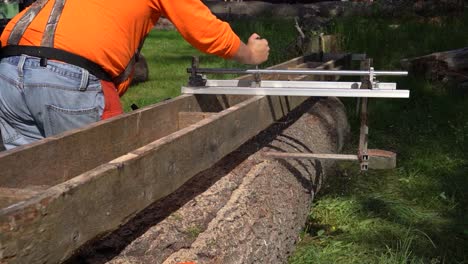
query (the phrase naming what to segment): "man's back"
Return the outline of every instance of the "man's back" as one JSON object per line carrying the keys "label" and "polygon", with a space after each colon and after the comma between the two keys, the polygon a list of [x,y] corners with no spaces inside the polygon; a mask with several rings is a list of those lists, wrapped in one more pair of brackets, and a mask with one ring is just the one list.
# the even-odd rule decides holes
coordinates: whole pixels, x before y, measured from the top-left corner
{"label": "man's back", "polygon": [[[54,47],[65,50],[89,59],[99,64],[112,75],[116,75],[123,70],[130,59],[134,54],[140,42],[151,29],[158,18],[155,11],[150,8],[150,0],[89,0],[85,1],[79,0],[67,0],[59,18],[59,22],[55,32]],[[48,1],[29,26],[18,44],[40,46],[44,31],[54,5],[57,1]],[[8,38],[13,28],[21,15],[21,13],[6,27],[1,39],[3,43],[10,44]],[[40,4],[43,0],[39,0],[34,4]],[[26,12],[35,5],[21,12]]]}

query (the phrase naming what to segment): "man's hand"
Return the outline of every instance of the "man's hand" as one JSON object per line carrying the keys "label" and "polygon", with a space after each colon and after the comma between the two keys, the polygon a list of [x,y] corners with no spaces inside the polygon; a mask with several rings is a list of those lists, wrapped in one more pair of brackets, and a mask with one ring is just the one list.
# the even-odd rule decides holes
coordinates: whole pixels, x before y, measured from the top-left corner
{"label": "man's hand", "polygon": [[267,40],[261,39],[258,34],[254,33],[249,38],[247,44],[242,43],[236,54],[234,55],[233,59],[241,63],[246,64],[258,65],[264,62],[268,59],[269,53],[270,48],[269,48]]}

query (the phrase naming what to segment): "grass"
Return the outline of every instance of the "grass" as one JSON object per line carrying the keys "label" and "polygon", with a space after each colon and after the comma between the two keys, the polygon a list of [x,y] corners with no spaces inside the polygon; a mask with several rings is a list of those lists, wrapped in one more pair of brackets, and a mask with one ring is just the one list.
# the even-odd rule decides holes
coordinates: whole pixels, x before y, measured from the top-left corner
{"label": "grass", "polygon": [[[339,176],[329,179],[328,184],[315,203],[297,250],[290,259],[291,263],[468,263],[468,180],[468,91],[461,90],[449,83],[432,83],[419,76],[411,76],[401,79],[389,79],[398,82],[399,88],[411,89],[411,98],[407,100],[372,100],[370,107],[370,148],[386,148],[398,153],[398,168],[388,171],[370,171],[366,173],[358,173],[356,166],[344,163],[340,165]],[[429,19],[408,19],[404,21],[392,21],[375,18],[358,18],[337,21],[332,30],[342,35],[344,48],[353,52],[364,52],[373,58],[377,69],[399,69],[399,59],[468,46],[468,39],[463,35],[468,29],[468,14],[462,16],[437,19],[437,23],[428,23]],[[347,100],[348,113],[352,116],[354,107],[352,100]],[[359,121],[354,116],[352,120],[355,136]]]}
{"label": "grass", "polygon": [[[189,76],[186,72],[186,68],[190,67],[192,56],[199,56],[201,67],[227,67],[244,68],[248,66],[239,64],[233,61],[227,61],[217,57],[203,54],[185,42],[177,31],[152,31],[146,40],[142,52],[147,60],[150,71],[149,81],[142,83],[130,88],[128,92],[122,97],[122,101],[125,111],[130,111],[130,105],[135,104],[141,107],[159,102],[166,99],[175,97],[179,95],[181,86],[186,84]],[[256,32],[261,36],[270,41],[271,55],[269,60],[262,67],[273,65],[288,59],[287,47],[296,37],[293,26],[293,21],[287,20],[267,19],[263,18],[252,21],[235,21],[231,22],[231,26],[245,43],[252,32]],[[283,34],[276,34],[281,31]]]}

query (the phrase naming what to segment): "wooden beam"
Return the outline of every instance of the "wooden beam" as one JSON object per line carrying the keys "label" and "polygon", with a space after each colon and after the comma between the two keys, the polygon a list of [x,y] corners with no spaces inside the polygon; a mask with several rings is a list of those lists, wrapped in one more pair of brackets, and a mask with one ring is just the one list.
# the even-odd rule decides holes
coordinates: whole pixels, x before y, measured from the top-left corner
{"label": "wooden beam", "polygon": [[193,96],[179,96],[179,97],[126,114],[110,120],[98,122],[83,128],[71,131],[39,141],[30,145],[17,148],[13,150],[0,153],[0,186],[11,188],[22,188],[28,185],[48,185],[52,186],[61,183],[98,166],[178,130],[178,113],[182,111],[221,111],[245,99],[238,96],[205,96],[203,100]]}
{"label": "wooden beam", "polygon": [[[52,186],[68,180],[89,170],[160,138],[168,135],[178,130],[178,112],[219,112],[251,97],[248,96],[195,96],[185,95],[137,110],[106,121],[101,121],[83,128],[70,131],[13,150],[0,153],[0,186],[11,188],[22,188],[28,185],[47,185]],[[272,69],[293,67],[314,58],[312,55],[305,57],[299,57],[272,67]],[[247,75],[238,79],[247,79],[252,77]],[[100,148],[95,148],[98,141]]]}
{"label": "wooden beam", "polygon": [[32,186],[25,189],[8,188],[4,188],[0,187],[0,208],[3,208],[15,203],[16,202],[25,200],[30,198],[47,189],[49,187],[47,186]]}
{"label": "wooden beam", "polygon": [[203,112],[180,112],[179,115],[178,121],[178,125],[179,129],[181,129],[187,127],[196,123],[204,119],[213,115],[215,113]]}
{"label": "wooden beam", "polygon": [[321,62],[306,62],[298,65],[294,67],[290,67],[287,69],[293,70],[297,70],[298,68],[303,69],[314,68],[314,69],[324,64]]}
{"label": "wooden beam", "polygon": [[0,210],[0,251],[3,259],[19,259],[25,263],[59,262],[65,259],[78,247],[97,235],[118,227],[122,222],[155,201],[173,192],[194,175],[206,169],[277,120],[301,103],[306,98],[300,97],[289,98],[281,97],[254,97],[220,113],[207,118],[193,125],[150,143],[116,160],[110,162],[61,184],[53,187],[34,199]]}

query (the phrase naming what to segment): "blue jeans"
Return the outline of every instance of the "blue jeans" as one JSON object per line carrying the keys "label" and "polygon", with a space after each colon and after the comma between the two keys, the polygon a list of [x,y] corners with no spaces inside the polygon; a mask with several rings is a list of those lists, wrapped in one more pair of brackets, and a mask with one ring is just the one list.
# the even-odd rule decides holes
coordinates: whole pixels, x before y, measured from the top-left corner
{"label": "blue jeans", "polygon": [[39,58],[22,55],[4,58],[0,62],[0,129],[4,144],[7,149],[30,143],[43,138],[61,133],[68,130],[81,127],[85,125],[99,120],[104,110],[104,98],[100,80],[83,68],[60,62],[49,60],[46,67],[41,67]]}

